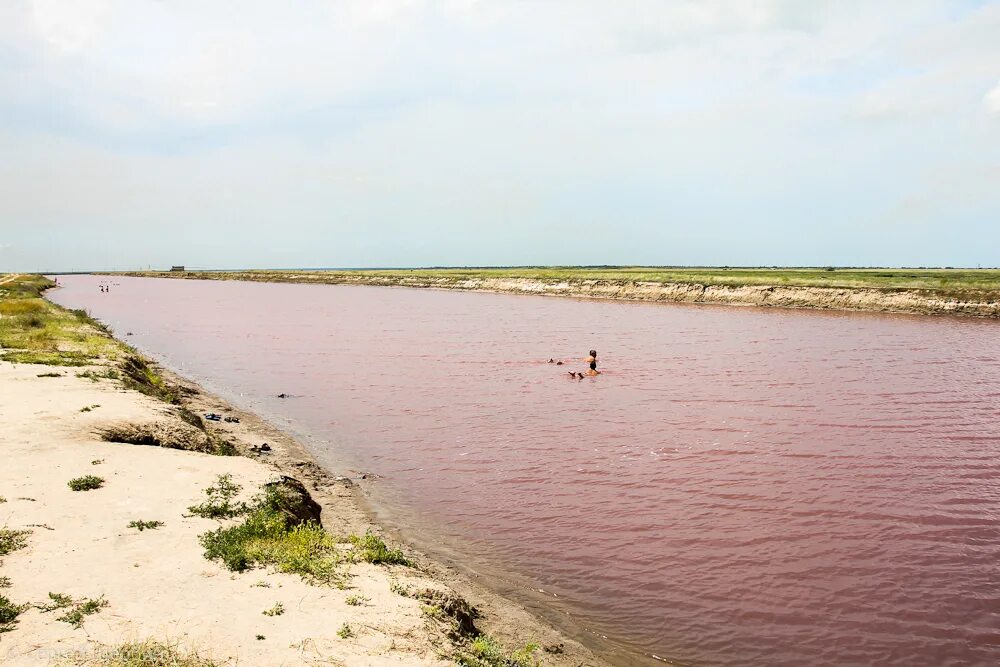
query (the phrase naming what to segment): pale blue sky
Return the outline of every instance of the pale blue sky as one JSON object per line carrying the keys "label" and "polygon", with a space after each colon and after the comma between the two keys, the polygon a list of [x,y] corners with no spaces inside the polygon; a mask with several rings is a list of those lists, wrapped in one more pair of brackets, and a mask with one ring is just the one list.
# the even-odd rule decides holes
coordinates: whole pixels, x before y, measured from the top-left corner
{"label": "pale blue sky", "polygon": [[358,1],[4,0],[0,5],[0,271],[110,269],[183,264],[198,267],[390,266],[559,264],[1000,265],[1000,2],[803,0],[713,1]]}

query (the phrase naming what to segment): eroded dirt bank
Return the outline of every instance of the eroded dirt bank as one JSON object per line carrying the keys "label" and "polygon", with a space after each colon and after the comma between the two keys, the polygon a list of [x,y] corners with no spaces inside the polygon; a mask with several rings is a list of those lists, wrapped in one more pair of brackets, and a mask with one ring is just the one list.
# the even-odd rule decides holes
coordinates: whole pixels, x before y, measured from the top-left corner
{"label": "eroded dirt bank", "polygon": [[924,314],[947,314],[995,318],[1000,316],[1000,302],[989,292],[971,292],[965,297],[948,296],[931,290],[815,287],[772,285],[706,285],[702,284],[596,280],[567,280],[551,281],[523,278],[470,278],[460,279],[351,273],[245,271],[238,272],[131,272],[118,275],[196,279],[238,280],[306,284],[341,284],[408,287],[637,301],[716,304],[790,308],[804,308]]}

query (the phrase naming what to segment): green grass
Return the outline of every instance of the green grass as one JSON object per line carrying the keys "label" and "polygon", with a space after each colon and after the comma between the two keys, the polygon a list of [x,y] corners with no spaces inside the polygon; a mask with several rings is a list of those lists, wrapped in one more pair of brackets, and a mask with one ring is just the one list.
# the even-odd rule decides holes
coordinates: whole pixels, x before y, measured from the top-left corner
{"label": "green grass", "polygon": [[40,604],[34,606],[43,612],[49,612],[69,607],[73,605],[73,599],[69,596],[64,594],[48,592],[48,597],[50,601],[49,603]]}
{"label": "green grass", "polygon": [[141,532],[147,529],[156,529],[164,525],[164,522],[160,521],[133,520],[128,525],[129,528],[136,528]]}
{"label": "green grass", "polygon": [[[239,506],[244,520],[236,525],[216,529],[199,536],[207,559],[221,561],[229,570],[241,572],[255,567],[272,566],[280,572],[299,574],[305,580],[318,584],[342,586],[345,576],[339,567],[343,561],[335,539],[318,524],[309,522],[289,527],[287,516],[281,511],[282,503],[280,492],[275,489],[268,489],[249,504]],[[233,494],[230,481],[225,484]],[[231,497],[224,502],[231,502]]]}
{"label": "green grass", "polygon": [[11,630],[15,627],[18,616],[30,606],[26,604],[19,605],[14,603],[5,596],[0,595],[0,633],[7,632]]}
{"label": "green grass", "polygon": [[15,530],[4,528],[0,528],[0,557],[5,556],[17,550],[24,548],[27,544],[27,536],[32,532],[29,530]]}
{"label": "green grass", "polygon": [[452,657],[460,667],[535,667],[541,663],[533,655],[538,649],[538,644],[530,644],[511,652],[507,651],[501,644],[486,634],[481,634],[463,647],[459,648]]}
{"label": "green grass", "polygon": [[37,374],[37,377],[41,378],[46,377],[63,377],[63,374],[58,372],[46,372]]}
{"label": "green grass", "polygon": [[355,549],[354,553],[360,559],[373,564],[397,564],[407,566],[412,566],[412,562],[404,556],[401,550],[388,548],[384,541],[377,535],[369,531],[362,537],[353,535],[349,538]]}
{"label": "green grass", "polygon": [[354,631],[348,623],[344,623],[337,631],[337,635],[342,639],[347,639],[355,636]]}
{"label": "green grass", "polygon": [[65,622],[77,629],[81,628],[87,616],[95,614],[108,605],[107,601],[102,597],[95,599],[87,599],[77,602],[72,602],[72,605],[66,613],[56,619]]}
{"label": "green grass", "polygon": [[140,642],[130,642],[113,647],[103,647],[99,650],[81,651],[64,657],[62,661],[54,664],[72,667],[221,667],[220,664],[192,653],[183,652],[175,646],[154,640],[148,640]]}
{"label": "green grass", "polygon": [[66,310],[42,298],[43,291],[54,284],[43,276],[20,276],[13,281],[0,286],[0,347],[4,348],[0,359],[16,363],[68,366],[86,366],[101,358],[116,359],[120,348],[118,343],[108,335],[107,329],[84,312]]}
{"label": "green grass", "polygon": [[86,406],[80,409],[80,412],[89,412],[97,408],[102,407],[98,404],[92,404],[94,405]]}
{"label": "green grass", "polygon": [[248,511],[246,504],[233,501],[241,490],[241,486],[232,481],[232,477],[229,473],[218,476],[216,484],[205,489],[205,493],[208,497],[206,501],[197,505],[190,506],[188,510],[193,514],[202,518],[217,519],[232,518]]}
{"label": "green grass", "polygon": [[0,576],[0,588],[10,588],[12,585],[10,578],[6,576]]}
{"label": "green grass", "polygon": [[92,490],[100,488],[104,485],[105,481],[103,478],[91,475],[81,477],[72,479],[68,483],[69,488],[74,491],[83,491]]}
{"label": "green grass", "polygon": [[345,597],[345,603],[350,606],[361,606],[370,599],[362,595],[356,594]]}
{"label": "green grass", "polygon": [[262,612],[263,615],[272,617],[281,615],[285,612],[283,603],[277,602],[273,607],[269,609]]}

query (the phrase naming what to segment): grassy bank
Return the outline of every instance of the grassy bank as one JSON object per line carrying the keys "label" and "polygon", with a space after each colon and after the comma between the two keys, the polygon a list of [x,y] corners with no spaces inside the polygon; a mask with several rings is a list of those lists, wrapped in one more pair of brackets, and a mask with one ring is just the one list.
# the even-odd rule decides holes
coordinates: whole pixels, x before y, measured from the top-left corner
{"label": "grassy bank", "polygon": [[419,287],[632,300],[900,312],[930,314],[958,314],[1000,318],[1000,269],[860,269],[856,268],[606,267],[518,267],[514,268],[438,268],[416,269],[193,271],[183,272],[132,272],[125,275],[190,279]]}
{"label": "grassy bank", "polygon": [[935,293],[958,296],[973,293],[989,293],[1000,297],[1000,269],[896,269],[819,267],[808,268],[668,267],[552,267],[371,269],[357,270],[276,270],[153,272],[131,272],[126,275],[207,279],[312,282],[349,282],[359,279],[413,280],[418,279],[459,282],[470,280],[515,279],[545,281],[600,281],[642,283],[717,285],[735,287],[750,285],[855,289],[902,290],[927,290]]}

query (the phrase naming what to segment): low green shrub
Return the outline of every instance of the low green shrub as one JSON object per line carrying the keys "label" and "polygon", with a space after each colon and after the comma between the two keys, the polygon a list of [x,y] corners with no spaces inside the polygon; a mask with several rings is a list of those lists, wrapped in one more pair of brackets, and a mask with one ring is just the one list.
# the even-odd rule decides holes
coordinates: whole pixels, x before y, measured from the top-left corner
{"label": "low green shrub", "polygon": [[242,488],[241,486],[232,481],[232,477],[229,473],[218,476],[216,484],[205,489],[208,499],[200,504],[191,506],[187,509],[193,514],[200,517],[214,519],[231,518],[246,513],[248,509],[244,503],[234,502],[234,498],[238,495]]}
{"label": "low green shrub", "polygon": [[100,488],[104,485],[105,481],[103,478],[91,475],[81,477],[72,479],[68,483],[69,488],[74,491],[81,491],[92,490]]}
{"label": "low green shrub", "polygon": [[412,562],[404,556],[401,550],[388,548],[382,538],[368,530],[363,537],[353,535],[349,538],[355,549],[355,553],[360,559],[373,564],[396,564],[408,566],[412,566]]}
{"label": "low green shrub", "polygon": [[141,532],[147,529],[155,529],[164,525],[164,522],[160,521],[155,521],[133,520],[128,525],[128,527],[137,529]]}

